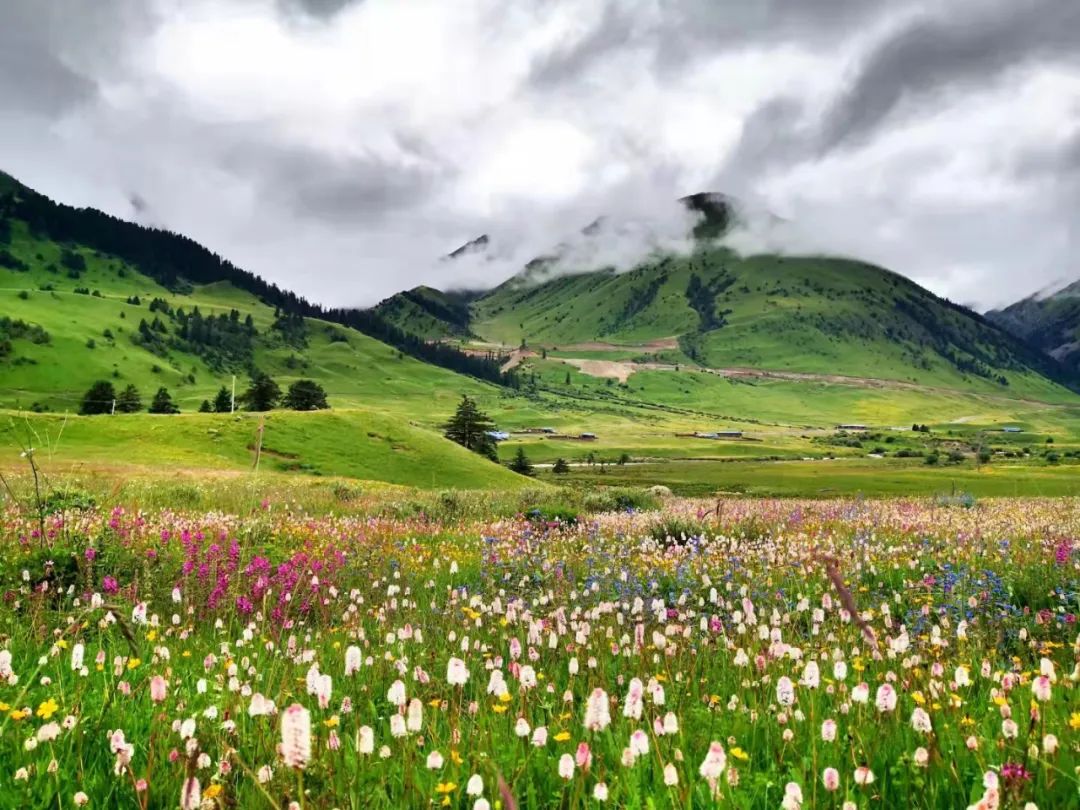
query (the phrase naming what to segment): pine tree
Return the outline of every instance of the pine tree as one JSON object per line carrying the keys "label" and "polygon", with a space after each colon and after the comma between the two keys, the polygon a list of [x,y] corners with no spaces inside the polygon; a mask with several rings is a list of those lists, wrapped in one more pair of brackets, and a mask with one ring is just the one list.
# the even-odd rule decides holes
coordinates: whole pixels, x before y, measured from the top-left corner
{"label": "pine tree", "polygon": [[570,472],[570,467],[564,459],[560,457],[555,462],[552,469],[555,474],[566,474]]}
{"label": "pine tree", "polygon": [[303,411],[309,411],[329,408],[325,390],[313,380],[301,379],[291,384],[283,402],[284,407],[294,410]]}
{"label": "pine tree", "polygon": [[222,386],[217,393],[213,401],[213,410],[217,413],[229,413],[232,409],[232,400],[230,392],[226,386]]}
{"label": "pine tree", "polygon": [[180,412],[179,408],[175,404],[166,388],[161,386],[155,394],[147,412],[154,414],[176,414]]}
{"label": "pine tree", "polygon": [[281,395],[280,389],[276,382],[264,372],[256,372],[252,377],[250,387],[241,395],[241,400],[250,411],[262,412],[271,410],[277,405]]}
{"label": "pine tree", "polygon": [[535,473],[533,467],[529,461],[525,452],[524,447],[518,446],[515,457],[509,464],[509,469],[519,474],[526,476],[531,476]]}
{"label": "pine tree", "polygon": [[116,405],[116,411],[123,413],[136,413],[141,411],[143,406],[139,392],[133,384],[129,384],[118,395]]}
{"label": "pine tree", "polygon": [[116,398],[116,393],[111,381],[96,381],[85,393],[80,406],[80,413],[84,415],[105,414],[112,412],[113,403]]}
{"label": "pine tree", "polygon": [[204,399],[200,405],[199,409],[199,413],[213,413],[213,408],[209,400]]}
{"label": "pine tree", "polygon": [[494,429],[494,424],[489,417],[478,409],[474,401],[464,395],[453,417],[444,426],[444,436],[470,450],[497,462],[497,453],[495,441],[490,434]]}

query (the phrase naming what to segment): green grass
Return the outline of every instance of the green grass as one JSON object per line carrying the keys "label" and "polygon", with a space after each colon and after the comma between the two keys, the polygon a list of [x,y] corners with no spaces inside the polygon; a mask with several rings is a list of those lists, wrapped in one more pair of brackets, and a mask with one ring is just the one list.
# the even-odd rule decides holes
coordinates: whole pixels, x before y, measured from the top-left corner
{"label": "green grass", "polygon": [[965,493],[980,497],[1052,497],[1080,495],[1080,466],[994,463],[978,468],[971,464],[930,467],[918,460],[837,459],[832,461],[801,461],[762,463],[688,461],[618,466],[575,468],[561,477],[545,471],[542,478],[572,487],[585,485],[638,486],[661,483],[681,495],[700,496],[723,492],[765,497],[820,497],[854,496],[883,497],[900,495],[929,496]]}
{"label": "green grass", "polygon": [[[334,324],[308,319],[308,347],[299,350],[282,344],[270,334],[274,311],[247,293],[223,283],[198,286],[189,295],[171,292],[117,259],[82,250],[88,269],[76,280],[47,268],[59,265],[60,245],[33,238],[16,222],[10,251],[32,267],[27,273],[0,268],[0,312],[45,327],[52,340],[41,346],[16,339],[13,358],[0,362],[3,379],[0,397],[1,406],[26,408],[36,402],[56,411],[77,411],[81,395],[97,379],[110,379],[118,386],[135,383],[147,403],[158,386],[166,386],[183,410],[194,410],[237,373],[239,394],[248,382],[243,369],[214,370],[196,355],[174,351],[163,358],[131,341],[141,319],[153,320],[148,305],[155,296],[190,312],[195,305],[205,314],[236,311],[252,317],[260,336],[255,342],[255,366],[273,375],[284,388],[294,379],[313,377],[327,389],[331,406],[377,408],[409,417],[422,413],[446,415],[462,394],[498,396],[496,387],[411,358],[357,331]],[[101,296],[76,294],[74,288],[88,288]],[[142,300],[138,307],[124,302],[133,294]]]}
{"label": "green grass", "polygon": [[[698,333],[700,318],[688,303],[686,291],[691,278],[731,282],[716,289],[714,311],[725,323],[696,336],[697,359],[712,368],[747,367],[885,379],[972,391],[999,392],[1065,401],[1073,395],[1039,375],[1005,334],[951,308],[902,277],[862,263],[837,259],[764,256],[738,257],[726,250],[704,249],[689,257],[674,257],[621,274],[600,272],[561,277],[532,287],[510,281],[475,303],[472,330],[485,339],[516,347],[524,339],[530,346],[564,350],[566,345],[600,340],[613,344],[617,360],[638,349],[618,350],[653,340]],[[935,348],[936,344],[966,360],[974,350],[984,354],[984,364],[1008,379],[1008,386],[961,370]],[[651,300],[646,295],[652,281],[660,281]]]}
{"label": "green grass", "polygon": [[345,410],[309,413],[275,412],[265,415],[189,414],[162,416],[145,414],[85,417],[8,414],[0,418],[0,445],[6,450],[0,466],[7,469],[19,468],[18,449],[29,446],[35,448],[35,457],[45,470],[58,473],[86,469],[141,472],[166,469],[176,473],[203,470],[240,473],[255,470],[260,425],[265,426],[258,456],[260,471],[356,478],[424,488],[519,489],[531,482],[462,448],[435,433],[389,415],[370,411]]}

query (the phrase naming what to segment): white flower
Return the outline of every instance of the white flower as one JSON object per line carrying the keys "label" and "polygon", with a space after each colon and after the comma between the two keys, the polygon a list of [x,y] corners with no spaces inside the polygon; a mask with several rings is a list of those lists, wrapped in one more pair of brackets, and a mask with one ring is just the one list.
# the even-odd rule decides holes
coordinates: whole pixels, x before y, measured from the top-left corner
{"label": "white flower", "polygon": [[876,706],[880,712],[890,712],[895,709],[897,701],[897,695],[896,691],[891,684],[885,683],[878,688],[875,701]]}
{"label": "white flower", "polygon": [[372,728],[365,725],[360,728],[357,733],[357,748],[359,753],[366,755],[370,755],[374,749],[374,732]]}
{"label": "white flower", "polygon": [[470,796],[480,796],[483,792],[484,785],[482,776],[479,774],[473,774],[469,779],[466,785],[466,794]]}
{"label": "white flower", "polygon": [[727,761],[725,751],[721,743],[714,741],[711,744],[708,752],[699,769],[700,775],[707,779],[717,780],[722,776],[726,768]]}
{"label": "white flower", "polygon": [[1043,702],[1050,700],[1051,694],[1051,679],[1046,675],[1040,675],[1033,680],[1032,685],[1032,693],[1036,700]]}
{"label": "white flower", "polygon": [[522,717],[519,717],[515,725],[515,735],[523,738],[529,736],[531,729],[526,719]]}
{"label": "white flower", "polygon": [[392,704],[399,707],[406,705],[406,693],[404,683],[399,679],[393,682],[387,692],[387,700]]}
{"label": "white flower", "polygon": [[573,757],[569,754],[563,754],[560,759],[558,765],[558,775],[565,780],[569,780],[572,779],[574,773],[575,765]]}
{"label": "white flower", "polygon": [[913,711],[911,719],[911,723],[914,730],[921,733],[931,733],[932,729],[931,719],[928,713],[920,707],[916,707]]}
{"label": "white flower", "polygon": [[444,763],[444,757],[437,751],[432,751],[428,756],[426,762],[426,767],[431,770],[437,770],[442,768]]}
{"label": "white flower", "polygon": [[673,764],[669,763],[664,767],[663,775],[664,777],[664,784],[668,786],[676,786],[678,783],[678,774],[677,770]]}
{"label": "white flower", "polygon": [[304,769],[311,758],[311,721],[310,712],[300,704],[294,703],[284,711],[281,722],[282,746],[282,756],[287,767]]}
{"label": "white flower", "polygon": [[421,702],[418,698],[414,698],[409,701],[406,716],[406,729],[410,732],[419,732],[422,728],[422,723],[423,707]]}
{"label": "white flower", "polygon": [[395,738],[405,737],[408,733],[404,717],[399,714],[392,714],[389,719],[391,736]]}
{"label": "white flower", "polygon": [[875,777],[872,771],[867,766],[860,766],[855,770],[854,777],[856,784],[861,785],[868,785],[874,782]]}
{"label": "white flower", "polygon": [[603,782],[599,782],[594,786],[593,797],[600,802],[605,802],[608,797],[608,790],[606,784]]}
{"label": "white flower", "polygon": [[794,692],[794,686],[790,678],[783,676],[777,681],[776,692],[777,703],[785,707],[793,705],[795,697]]}
{"label": "white flower", "polygon": [[587,731],[601,731],[611,724],[610,707],[607,693],[603,689],[598,688],[593,690],[587,701],[584,726]]}
{"label": "white flower", "polygon": [[198,810],[201,803],[201,790],[198,778],[194,777],[189,777],[184,783],[182,789],[180,805],[182,810]]}
{"label": "white flower", "polygon": [[450,659],[447,666],[447,680],[450,685],[463,685],[469,680],[469,673],[466,665],[464,661],[456,657]]}
{"label": "white flower", "polygon": [[363,659],[362,652],[359,647],[354,645],[347,648],[345,655],[345,671],[344,673],[346,677],[351,676],[358,672],[362,668]]}

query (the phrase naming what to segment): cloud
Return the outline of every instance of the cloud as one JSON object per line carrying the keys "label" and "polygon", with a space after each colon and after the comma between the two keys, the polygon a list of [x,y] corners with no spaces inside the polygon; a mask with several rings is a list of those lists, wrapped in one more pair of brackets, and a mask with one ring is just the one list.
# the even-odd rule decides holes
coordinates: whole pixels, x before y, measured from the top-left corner
{"label": "cloud", "polygon": [[[510,4],[489,0],[106,0],[76,5],[7,0],[0,13],[0,78],[0,102],[2,167],[54,197],[183,231],[256,273],[333,305],[367,305],[411,284],[479,286],[498,283],[562,243],[566,268],[632,264],[660,245],[680,246],[679,196],[705,190],[728,192],[793,223],[786,233],[767,235],[779,248],[850,254],[888,266],[957,299],[993,305],[1079,271],[1072,215],[1078,201],[1073,134],[1080,120],[1076,4],[1068,0],[817,0],[668,0],[531,0]],[[466,262],[439,262],[439,257],[483,232],[492,235],[491,250]],[[605,240],[580,238],[581,228],[604,215]]]}

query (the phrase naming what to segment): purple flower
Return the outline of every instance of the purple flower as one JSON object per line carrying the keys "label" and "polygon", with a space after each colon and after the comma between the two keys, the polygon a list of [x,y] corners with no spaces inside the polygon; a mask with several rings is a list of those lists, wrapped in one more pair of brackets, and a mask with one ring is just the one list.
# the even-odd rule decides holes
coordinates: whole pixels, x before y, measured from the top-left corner
{"label": "purple flower", "polygon": [[102,581],[102,590],[108,594],[115,594],[119,592],[119,585],[116,579],[110,575],[111,576],[105,576]]}

